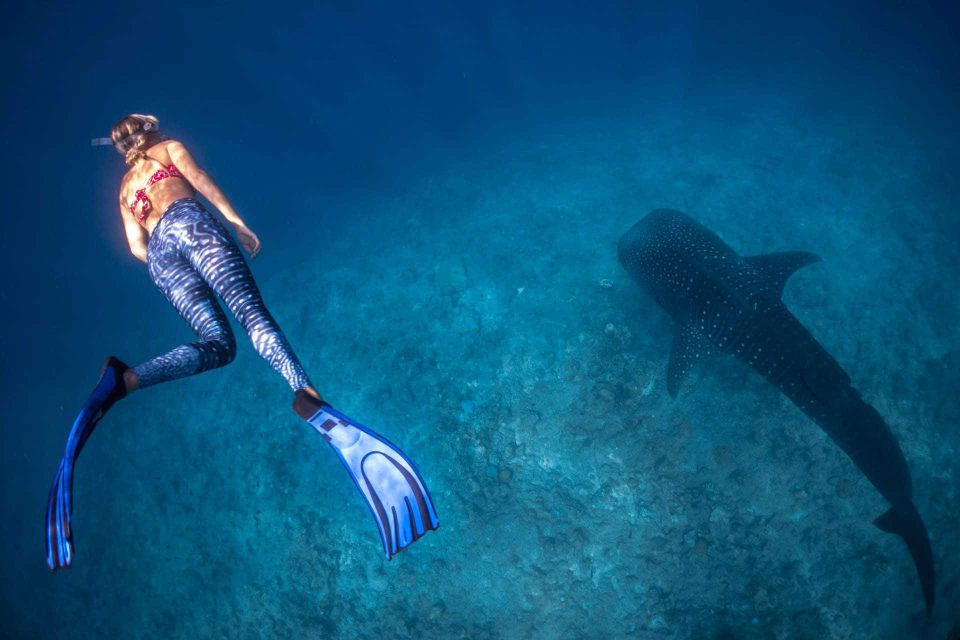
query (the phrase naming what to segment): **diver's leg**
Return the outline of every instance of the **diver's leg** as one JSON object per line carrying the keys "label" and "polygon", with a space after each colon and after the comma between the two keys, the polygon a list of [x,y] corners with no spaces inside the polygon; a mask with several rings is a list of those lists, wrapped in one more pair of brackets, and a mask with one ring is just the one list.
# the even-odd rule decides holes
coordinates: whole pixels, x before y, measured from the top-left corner
{"label": "diver's leg", "polygon": [[321,399],[264,303],[253,277],[238,247],[222,225],[210,215],[196,218],[192,226],[193,240],[184,251],[191,263],[223,300],[248,333],[258,353],[284,377],[295,392],[294,410],[325,437],[341,458],[376,518],[385,552],[388,559],[440,525],[424,481],[411,461],[399,449],[377,434],[333,409]]}
{"label": "diver's leg", "polygon": [[71,526],[73,473],[76,460],[99,421],[113,404],[135,389],[191,375],[227,364],[234,358],[236,350],[235,340],[226,317],[212,290],[174,246],[166,247],[161,240],[153,246],[149,258],[149,269],[156,285],[199,336],[199,341],[182,346],[131,369],[115,358],[108,359],[97,385],[75,421],[68,438],[65,452],[49,495],[46,519],[47,563],[52,571],[71,564],[73,553]]}
{"label": "diver's leg", "polygon": [[97,424],[111,406],[135,389],[191,375],[227,364],[234,358],[236,350],[235,340],[226,317],[211,288],[183,255],[181,233],[168,225],[161,236],[152,238],[148,251],[148,268],[156,285],[199,336],[200,341],[178,347],[170,352],[130,369],[116,358],[108,359],[97,385],[75,421],[68,437],[66,448],[49,494],[46,515],[46,548],[47,564],[51,570],[69,566],[73,557],[72,529],[71,525],[73,473],[77,458]]}
{"label": "diver's leg", "polygon": [[198,219],[193,226],[193,232],[197,236],[186,251],[191,263],[223,300],[246,331],[257,352],[283,377],[294,391],[302,389],[318,397],[307,375],[284,335],[265,305],[255,281],[238,247],[222,225],[210,215],[206,214]]}
{"label": "diver's leg", "polygon": [[136,377],[137,386],[141,388],[168,381],[193,375],[228,364],[234,359],[236,352],[236,343],[227,319],[214,294],[203,278],[184,257],[174,254],[151,261],[150,271],[156,285],[201,340],[177,347],[169,352],[138,365],[132,369]]}

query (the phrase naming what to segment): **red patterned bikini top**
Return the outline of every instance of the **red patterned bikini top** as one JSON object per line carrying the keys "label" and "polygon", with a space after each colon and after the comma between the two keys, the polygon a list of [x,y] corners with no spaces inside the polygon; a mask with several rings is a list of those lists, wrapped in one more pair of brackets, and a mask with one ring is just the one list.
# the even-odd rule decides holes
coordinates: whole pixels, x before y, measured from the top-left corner
{"label": "red patterned bikini top", "polygon": [[[129,208],[132,215],[142,224],[152,206],[146,194],[146,189],[152,185],[167,178],[184,178],[175,165],[169,163],[166,167],[159,169],[152,175],[144,186],[136,191],[134,200],[130,203]],[[137,204],[143,202],[138,214]]]}

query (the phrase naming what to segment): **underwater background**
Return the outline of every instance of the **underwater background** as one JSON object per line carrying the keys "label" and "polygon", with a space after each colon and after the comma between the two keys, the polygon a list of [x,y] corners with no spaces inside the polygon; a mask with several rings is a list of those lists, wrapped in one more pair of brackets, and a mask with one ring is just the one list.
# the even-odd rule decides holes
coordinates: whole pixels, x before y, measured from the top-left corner
{"label": "underwater background", "polygon": [[[2,478],[0,638],[956,638],[960,632],[960,301],[960,47],[957,3],[682,2],[284,3],[18,3],[5,11],[2,191]],[[291,412],[288,388],[243,340],[232,366],[137,393],[110,410],[78,464],[73,522],[77,553],[73,568],[51,575],[43,562],[44,503],[71,424],[109,353],[134,364],[193,338],[126,247],[115,196],[124,165],[113,150],[88,143],[128,112],[155,113],[164,132],[185,142],[264,242],[253,267],[265,299],[326,399],[393,440],[416,461],[436,504],[442,525],[388,564],[363,501],[333,451]],[[759,376],[730,357],[713,357],[670,399],[664,380],[673,327],[665,313],[631,281],[616,260],[616,240],[638,219],[658,206],[684,210],[744,255],[793,249],[817,252],[824,260],[792,277],[783,298],[889,423],[911,467],[916,503],[929,528],[938,575],[937,607],[928,620],[913,565],[902,541],[870,524],[888,505],[827,435]]]}

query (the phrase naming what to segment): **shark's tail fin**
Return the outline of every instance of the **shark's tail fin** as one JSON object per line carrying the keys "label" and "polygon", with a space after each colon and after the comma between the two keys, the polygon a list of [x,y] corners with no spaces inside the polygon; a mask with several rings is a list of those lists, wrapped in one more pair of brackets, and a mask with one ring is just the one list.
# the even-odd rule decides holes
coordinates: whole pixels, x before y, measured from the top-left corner
{"label": "shark's tail fin", "polygon": [[896,510],[892,508],[876,519],[873,524],[885,532],[896,534],[901,537],[905,542],[916,566],[926,604],[927,616],[931,614],[935,599],[935,574],[931,547],[926,527],[912,502],[907,509]]}

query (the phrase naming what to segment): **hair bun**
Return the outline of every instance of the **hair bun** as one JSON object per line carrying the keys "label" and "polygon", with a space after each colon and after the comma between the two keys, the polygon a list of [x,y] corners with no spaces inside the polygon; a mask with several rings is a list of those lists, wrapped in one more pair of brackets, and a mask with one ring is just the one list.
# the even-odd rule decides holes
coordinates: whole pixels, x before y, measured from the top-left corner
{"label": "hair bun", "polygon": [[140,114],[130,114],[116,123],[111,132],[111,138],[117,151],[124,156],[125,162],[131,166],[138,158],[145,156],[145,150],[160,141],[166,139],[159,131],[159,121],[154,115]]}

